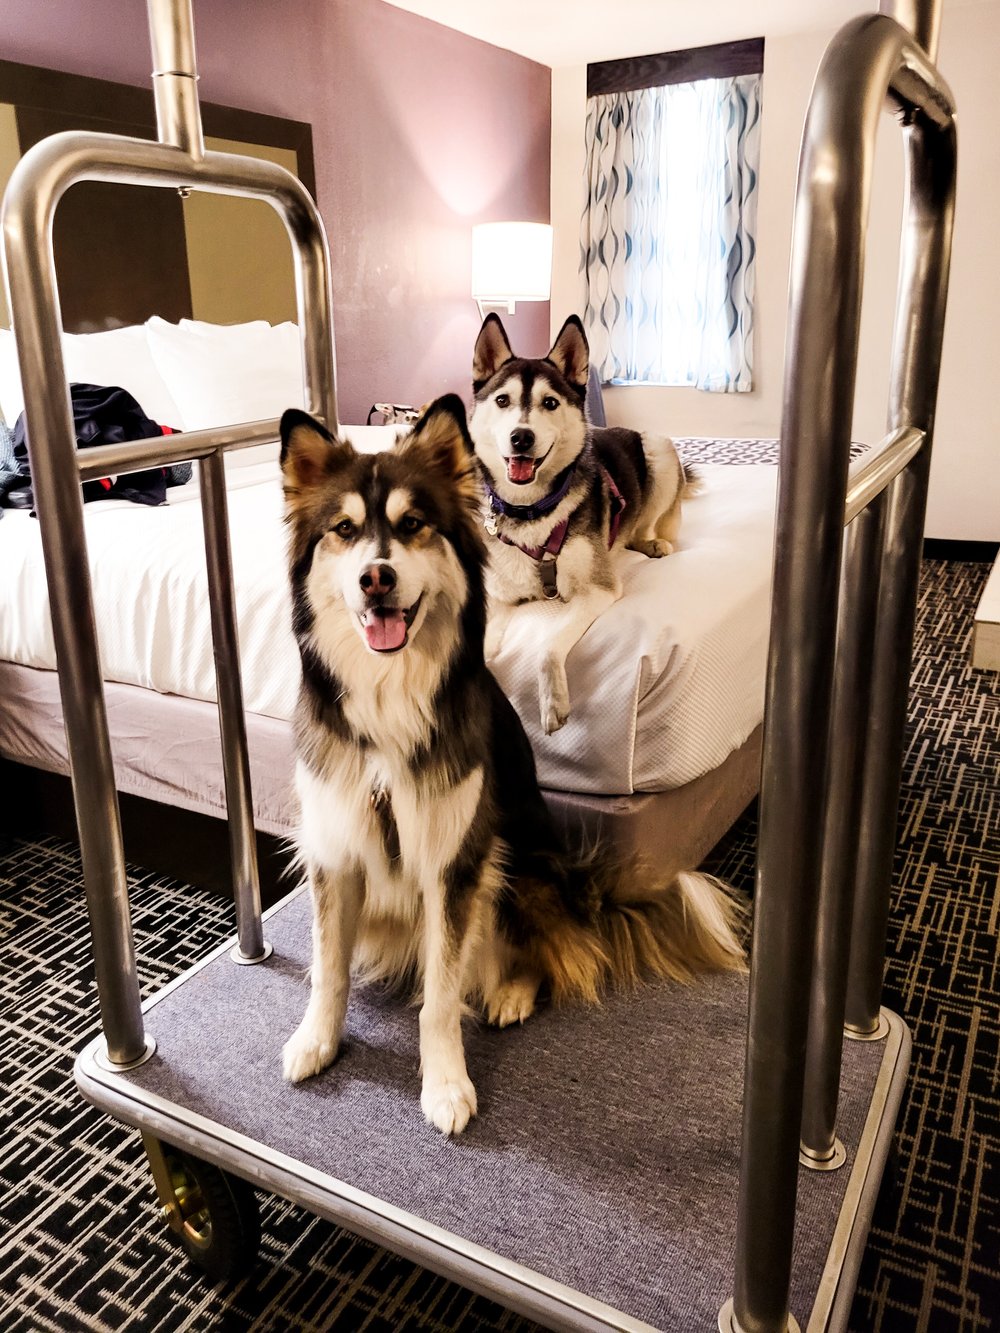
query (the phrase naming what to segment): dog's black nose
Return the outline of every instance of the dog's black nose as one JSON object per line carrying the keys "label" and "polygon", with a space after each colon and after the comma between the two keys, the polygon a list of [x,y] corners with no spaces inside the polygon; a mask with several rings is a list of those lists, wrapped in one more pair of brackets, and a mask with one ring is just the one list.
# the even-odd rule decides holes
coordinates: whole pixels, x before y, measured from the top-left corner
{"label": "dog's black nose", "polygon": [[510,439],[511,446],[515,452],[526,452],[531,449],[535,442],[535,437],[534,433],[531,429],[527,428],[518,427],[511,432]]}
{"label": "dog's black nose", "polygon": [[391,592],[396,585],[396,573],[388,563],[377,563],[368,567],[360,576],[360,585],[363,591],[369,596],[380,596]]}

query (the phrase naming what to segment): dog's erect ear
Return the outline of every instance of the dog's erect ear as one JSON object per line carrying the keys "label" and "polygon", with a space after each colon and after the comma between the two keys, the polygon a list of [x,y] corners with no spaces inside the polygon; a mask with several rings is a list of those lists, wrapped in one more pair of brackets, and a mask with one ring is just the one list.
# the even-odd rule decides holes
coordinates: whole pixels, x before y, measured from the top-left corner
{"label": "dog's erect ear", "polygon": [[485,318],[476,342],[473,359],[473,391],[477,392],[499,369],[505,363],[513,358],[513,352],[501,321],[495,313],[491,313]]}
{"label": "dog's erect ear", "polygon": [[420,466],[455,487],[463,498],[478,503],[479,493],[474,460],[474,446],[468,429],[465,405],[456,394],[448,394],[432,402],[410,432],[398,442],[396,448],[401,456],[418,461]]}
{"label": "dog's erect ear", "polygon": [[338,440],[317,420],[299,409],[289,409],[284,412],[280,422],[281,451],[280,459],[286,490],[303,491],[317,484],[355,455],[350,444]]}
{"label": "dog's erect ear", "polygon": [[566,320],[546,358],[555,365],[567,381],[582,393],[586,392],[589,370],[589,346],[582,323],[576,315],[571,315]]}

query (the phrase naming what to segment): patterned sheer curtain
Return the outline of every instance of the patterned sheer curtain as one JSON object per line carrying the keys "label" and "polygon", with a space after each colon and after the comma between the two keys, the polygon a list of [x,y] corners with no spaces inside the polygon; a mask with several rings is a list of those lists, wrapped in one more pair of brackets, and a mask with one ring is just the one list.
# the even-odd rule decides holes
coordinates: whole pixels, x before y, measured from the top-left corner
{"label": "patterned sheer curtain", "polygon": [[602,381],[688,385],[712,391],[739,392],[751,389],[756,216],[761,107],[761,76],[753,74],[593,96],[587,101],[587,201],[582,220],[581,255],[587,332]]}

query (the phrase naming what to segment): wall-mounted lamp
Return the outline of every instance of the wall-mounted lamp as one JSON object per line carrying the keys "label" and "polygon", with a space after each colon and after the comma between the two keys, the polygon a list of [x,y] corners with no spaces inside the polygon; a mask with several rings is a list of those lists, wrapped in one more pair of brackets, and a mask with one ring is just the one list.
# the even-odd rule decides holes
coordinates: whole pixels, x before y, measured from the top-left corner
{"label": "wall-mounted lamp", "polygon": [[485,307],[504,308],[508,314],[514,314],[515,302],[548,300],[550,296],[552,249],[552,227],[546,224],[518,222],[477,224],[472,230],[472,296],[476,300],[481,318],[485,317]]}

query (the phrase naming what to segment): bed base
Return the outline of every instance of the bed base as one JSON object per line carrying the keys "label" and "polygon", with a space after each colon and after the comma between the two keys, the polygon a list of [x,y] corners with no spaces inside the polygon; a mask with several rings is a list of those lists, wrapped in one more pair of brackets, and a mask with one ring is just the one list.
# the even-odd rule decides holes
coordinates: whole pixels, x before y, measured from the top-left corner
{"label": "bed base", "polygon": [[[602,840],[624,856],[639,856],[656,867],[664,882],[679,870],[697,867],[755,796],[760,782],[761,730],[760,726],[715,769],[679,788],[663,792],[613,796],[545,791],[545,796],[570,846]],[[220,825],[226,816],[225,786],[215,704],[158,693],[132,685],[107,681],[105,691],[117,791],[139,801],[158,824],[169,824],[177,809]],[[0,758],[59,774],[69,774],[70,766],[56,672],[0,661]],[[258,832],[284,840],[295,830],[294,757],[290,723],[250,713],[245,720],[252,789],[252,818]],[[136,857],[138,863],[204,884],[205,868],[184,872]],[[226,859],[225,837],[216,840],[220,863],[210,875],[213,888]]]}
{"label": "bed base", "polygon": [[[807,1228],[795,1229],[802,1162],[817,1172],[800,1192],[831,1191],[850,1137],[842,1032],[882,1045],[889,1072],[863,1095],[876,1128],[858,1206],[833,1233],[831,1252],[846,1254],[831,1309],[843,1311],[898,1095],[906,1038],[879,1007],[909,667],[950,258],[956,165],[954,99],[935,67],[940,0],[882,0],[881,11],[846,24],[830,46],[816,78],[804,133],[794,221],[752,967],[747,994],[732,981],[715,1028],[694,1026],[711,988],[699,988],[692,1009],[620,1015],[621,1035],[601,1064],[621,1077],[636,1072],[621,1056],[649,1029],[657,1044],[637,1063],[655,1108],[635,1138],[669,1123],[683,1070],[655,1071],[664,1052],[689,1052],[689,1082],[731,1092],[744,1068],[741,1132],[731,1118],[727,1198],[736,1197],[734,1227],[721,1246],[725,1277],[701,1282],[702,1253],[674,1248],[666,1231],[681,1199],[671,1192],[666,1212],[606,1233],[577,1280],[591,1290],[610,1266],[614,1280],[627,1283],[639,1240],[656,1242],[652,1291],[697,1288],[681,1308],[681,1327],[717,1322],[723,1333],[780,1333],[792,1326],[793,1254]],[[149,0],[159,142],[81,134],[53,136],[26,153],[10,179],[3,210],[5,276],[16,333],[78,817],[104,1035],[80,1064],[81,1084],[113,1112],[197,1146],[199,1150],[532,1312],[559,1327],[643,1327],[542,1276],[616,1198],[632,1203],[619,1174],[604,1180],[595,1172],[616,1141],[602,1123],[599,1155],[578,1154],[552,1188],[586,1187],[579,1207],[539,1241],[547,1256],[528,1277],[468,1240],[482,1219],[469,1208],[445,1227],[337,1184],[314,1163],[277,1152],[268,1129],[266,1167],[225,1109],[217,1131],[190,1101],[155,1094],[173,1075],[204,1097],[196,1062],[172,1053],[186,1023],[202,1030],[206,1010],[187,1000],[205,975],[223,975],[214,1005],[247,984],[256,988],[232,1024],[241,1114],[264,1100],[263,1084],[276,1078],[274,1052],[262,1066],[247,1014],[271,1012],[264,1001],[273,980],[305,982],[280,916],[266,923],[288,958],[266,961],[252,841],[249,777],[235,636],[222,452],[275,434],[272,422],[76,454],[62,359],[51,224],[62,193],[79,179],[111,180],[263,197],[281,213],[294,244],[307,403],[336,427],[328,254],[321,220],[299,182],[270,164],[204,151],[198,106],[190,0]],[[200,464],[238,923],[237,969],[221,957],[164,995],[148,1017],[162,1048],[148,1035],[140,1001],[78,480],[191,457]],[[878,120],[886,103],[898,114],[906,146],[907,183],[887,438],[849,469],[850,425],[859,338],[863,245]],[[477,1168],[477,1134],[507,1133],[497,1159],[520,1156],[536,1172],[545,1155],[513,1132],[541,1098],[540,1059],[518,1098],[497,1084],[496,1104],[467,1141],[443,1146],[450,1178]],[[593,1038],[604,1010],[558,1034],[586,1079],[598,1104],[609,1085],[595,1078]],[[297,1095],[296,1108],[316,1097],[331,1138],[345,1090],[338,1069]],[[672,1168],[687,1173],[699,1161],[697,1134],[639,1173],[650,1188]],[[410,1085],[413,1070],[395,1058],[368,1087],[368,1096],[392,1101],[397,1080]],[[429,1133],[416,1127],[406,1155],[392,1163],[415,1189],[423,1177],[410,1160]],[[729,1051],[707,1061],[692,1034],[716,1031],[730,1031]],[[545,1015],[509,1040],[541,1043],[557,1016]],[[550,1123],[573,1111],[567,1070]],[[714,1320],[708,1305],[726,1291],[732,1260],[733,1290]],[[633,1002],[653,1006],[672,993],[657,987]],[[810,1316],[815,1328],[831,1321],[823,1303]],[[744,1005],[749,1013],[745,1059],[741,1061]],[[212,1090],[222,1087],[214,1063],[206,1071]],[[642,1096],[624,1101],[623,1114],[642,1108]],[[358,1142],[368,1122],[361,1115],[351,1125]],[[667,1023],[688,1023],[669,1041]],[[513,1183],[500,1204],[518,1200]]]}
{"label": "bed base", "polygon": [[[221,898],[232,899],[232,882],[228,851],[229,830],[223,819],[159,803],[121,791],[118,795],[126,860],[130,866],[189,885],[195,885]],[[0,802],[12,833],[32,841],[47,839],[76,842],[78,837],[71,781],[67,774],[8,760],[0,754]],[[286,895],[296,880],[288,876],[291,854],[287,840],[257,830],[256,849],[262,906],[270,907]]]}

